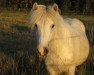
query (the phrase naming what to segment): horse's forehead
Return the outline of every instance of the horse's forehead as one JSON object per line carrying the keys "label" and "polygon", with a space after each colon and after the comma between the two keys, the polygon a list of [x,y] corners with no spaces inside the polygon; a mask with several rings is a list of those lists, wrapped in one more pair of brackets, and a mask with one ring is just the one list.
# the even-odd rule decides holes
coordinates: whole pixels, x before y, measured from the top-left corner
{"label": "horse's forehead", "polygon": [[42,20],[40,20],[36,23],[39,25],[47,25],[45,26],[52,25],[54,23],[53,20],[48,17],[47,17]]}
{"label": "horse's forehead", "polygon": [[53,20],[51,18],[47,18],[47,21],[45,21],[49,24],[53,24]]}

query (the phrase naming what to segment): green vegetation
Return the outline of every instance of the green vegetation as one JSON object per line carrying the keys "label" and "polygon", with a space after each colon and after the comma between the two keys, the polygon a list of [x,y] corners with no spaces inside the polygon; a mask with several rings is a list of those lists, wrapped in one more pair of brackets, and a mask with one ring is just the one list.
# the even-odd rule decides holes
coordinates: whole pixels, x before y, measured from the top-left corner
{"label": "green vegetation", "polygon": [[[35,49],[34,51],[36,44],[32,35],[30,32],[30,28],[28,26],[28,22],[29,12],[25,11],[24,12],[18,11],[12,11],[2,10],[4,11],[0,11],[0,75],[38,75],[39,73],[41,74],[39,75],[43,75],[45,74],[45,70],[43,68],[46,66],[43,66],[40,68],[41,65],[42,64],[38,63],[38,59],[36,62],[35,57],[36,59]],[[87,61],[82,65],[79,68],[78,66],[77,73],[80,75],[93,75],[94,71],[94,62],[93,64],[94,60],[94,14],[93,16],[91,15],[83,15],[71,14],[73,15],[68,14],[64,14],[63,18],[64,17],[65,18],[69,17],[73,18],[77,18],[83,21],[86,26],[87,30],[87,34],[89,38],[91,47],[90,54],[90,56],[89,56]],[[40,73],[40,71],[41,70],[44,72],[42,73]]]}
{"label": "green vegetation", "polygon": [[74,12],[79,13],[77,12],[82,13],[86,14],[84,13],[93,14],[94,12],[94,0],[0,0],[0,8],[3,7],[10,9],[16,10],[14,9],[19,10],[27,9],[27,10],[31,9],[34,3],[36,2],[40,4],[43,4],[48,5],[48,4],[52,5],[53,3],[57,3],[62,12]]}

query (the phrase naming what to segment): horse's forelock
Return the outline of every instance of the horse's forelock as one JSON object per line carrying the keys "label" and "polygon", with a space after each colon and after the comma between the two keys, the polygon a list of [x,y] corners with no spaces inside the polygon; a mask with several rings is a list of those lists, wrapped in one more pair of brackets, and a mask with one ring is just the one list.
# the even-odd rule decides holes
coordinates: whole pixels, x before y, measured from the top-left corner
{"label": "horse's forelock", "polygon": [[[57,15],[58,13],[53,10],[52,6],[49,6],[39,5],[39,8],[36,10],[31,11],[30,16],[30,25],[31,25],[39,21],[40,20],[44,21],[45,19],[45,22],[47,17],[51,19],[53,22],[58,24],[58,21],[60,21],[59,19],[61,18],[58,18],[62,16]],[[61,22],[62,22],[63,21],[61,21]]]}

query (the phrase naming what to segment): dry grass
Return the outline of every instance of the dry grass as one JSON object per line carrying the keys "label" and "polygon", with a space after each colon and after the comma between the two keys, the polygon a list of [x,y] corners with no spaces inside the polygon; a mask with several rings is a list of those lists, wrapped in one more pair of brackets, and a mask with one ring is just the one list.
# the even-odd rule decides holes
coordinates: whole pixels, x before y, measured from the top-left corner
{"label": "dry grass", "polygon": [[[40,68],[42,61],[40,64],[36,58],[35,60],[36,56],[34,48],[36,47],[36,44],[33,37],[32,38],[32,34],[30,32],[30,28],[28,28],[28,23],[27,25],[28,20],[28,16],[29,12],[25,11],[24,12],[18,11],[11,11],[4,10],[0,11],[0,75],[40,75],[38,74],[43,75],[45,74],[45,70],[44,69],[45,65]],[[75,15],[64,15],[64,18],[69,17],[73,18],[74,17],[82,20],[86,25],[88,38],[89,38],[91,47],[90,54],[87,61],[85,63],[78,67],[77,71],[77,75],[93,75],[94,71],[94,62],[93,64],[94,60],[94,14],[93,16],[87,15],[77,15],[73,14]],[[42,71],[42,72],[40,71],[41,69]]]}
{"label": "dry grass", "polygon": [[80,14],[82,15],[77,14],[79,15],[75,14],[68,14],[63,16],[66,18],[69,17],[73,18],[77,18],[85,21],[94,21],[94,15],[84,15]]}

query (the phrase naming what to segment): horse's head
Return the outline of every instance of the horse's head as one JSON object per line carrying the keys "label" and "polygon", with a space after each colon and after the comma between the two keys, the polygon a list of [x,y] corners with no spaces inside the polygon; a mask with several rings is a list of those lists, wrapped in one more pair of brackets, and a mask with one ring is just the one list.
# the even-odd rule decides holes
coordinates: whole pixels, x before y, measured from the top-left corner
{"label": "horse's head", "polygon": [[49,42],[52,38],[52,33],[53,33],[56,26],[54,22],[55,20],[54,19],[57,14],[59,14],[58,11],[58,7],[55,3],[53,6],[50,6],[38,5],[36,2],[33,6],[32,10],[31,11],[30,23],[32,27],[32,31],[34,31],[34,33],[32,34],[36,35],[36,38],[38,39],[36,39],[38,43],[37,49],[40,55],[42,56],[46,55],[45,54],[48,50],[48,46]]}

